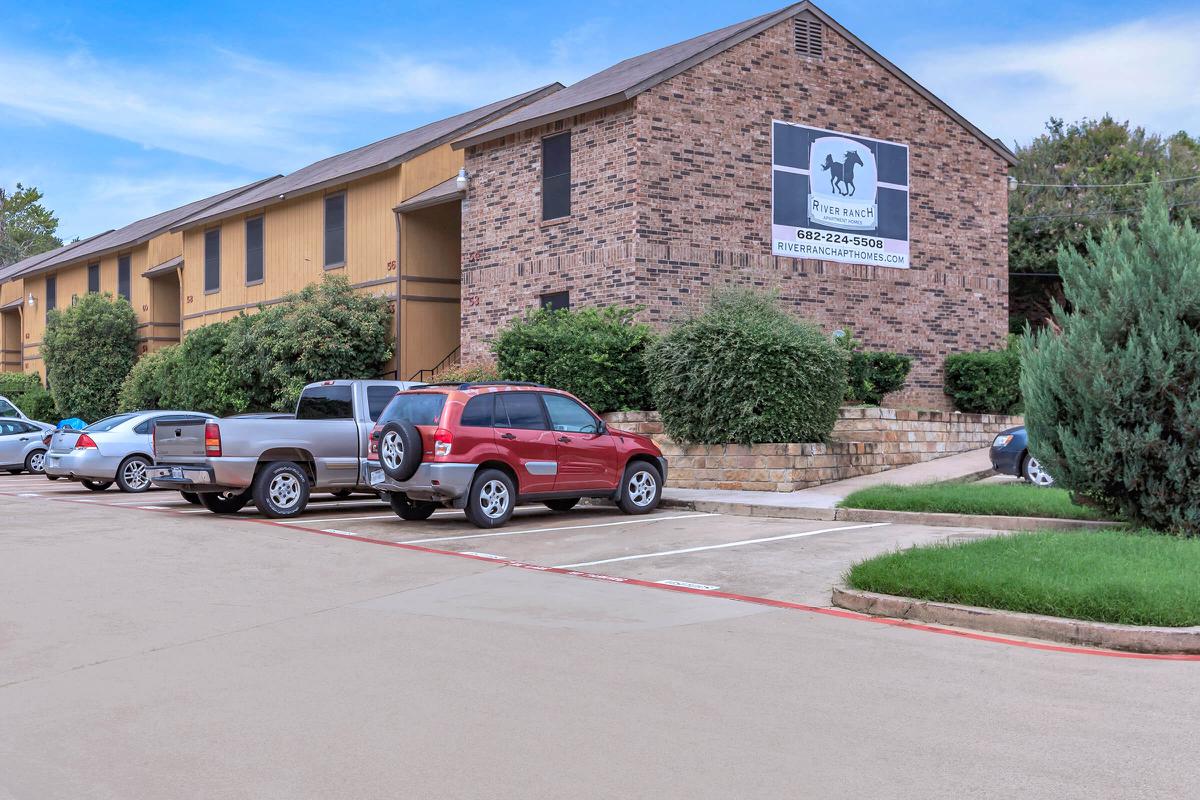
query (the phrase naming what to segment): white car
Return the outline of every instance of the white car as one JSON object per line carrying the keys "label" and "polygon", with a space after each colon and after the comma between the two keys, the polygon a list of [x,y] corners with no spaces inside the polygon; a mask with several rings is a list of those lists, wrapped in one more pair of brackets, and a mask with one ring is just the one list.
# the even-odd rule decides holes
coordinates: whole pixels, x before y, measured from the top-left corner
{"label": "white car", "polygon": [[45,456],[45,469],[48,476],[77,480],[90,490],[103,491],[115,482],[120,490],[126,492],[143,492],[152,487],[146,470],[153,463],[152,434],[154,422],[161,419],[200,420],[216,420],[214,416],[205,413],[185,411],[141,411],[114,415],[87,426],[82,430],[60,430],[55,433]]}
{"label": "white car", "polygon": [[54,430],[53,426],[23,418],[9,417],[0,417],[0,468],[14,475],[23,472],[34,474],[42,474],[44,469],[44,457],[47,450],[42,440],[47,433]]}

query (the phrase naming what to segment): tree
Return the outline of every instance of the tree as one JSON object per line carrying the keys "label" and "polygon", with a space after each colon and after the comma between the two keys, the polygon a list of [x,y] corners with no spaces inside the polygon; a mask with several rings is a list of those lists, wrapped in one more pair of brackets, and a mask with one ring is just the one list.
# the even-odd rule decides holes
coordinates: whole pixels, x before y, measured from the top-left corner
{"label": "tree", "polygon": [[1164,191],[1154,186],[1136,229],[1125,222],[1105,229],[1099,240],[1086,241],[1084,254],[1064,245],[1057,261],[1068,306],[1053,309],[1058,331],[1049,328],[1023,337],[1021,382],[1031,451],[1063,485],[1114,513],[1154,528],[1200,534],[1200,391],[1200,234],[1190,222],[1172,222]]}
{"label": "tree", "polygon": [[137,336],[137,320],[133,309],[124,298],[113,298],[111,294],[87,293],[71,306],[51,311],[43,338],[41,352],[46,368],[49,388],[58,411],[67,416],[76,416],[92,421],[112,413],[117,408],[120,388],[136,360]]}
{"label": "tree", "polygon": [[1200,222],[1200,141],[1184,132],[1164,137],[1106,116],[1098,120],[1084,119],[1071,125],[1052,117],[1044,133],[1026,146],[1015,148],[1018,161],[1011,174],[1020,182],[1009,198],[1009,227],[1010,307],[1018,329],[1027,318],[1038,325],[1050,316],[1051,300],[1063,301],[1059,282],[1056,278],[1059,246],[1083,254],[1088,238],[1097,238],[1109,223],[1136,218],[1146,198],[1146,191],[1151,181],[1161,182],[1172,219]]}
{"label": "tree", "polygon": [[0,186],[0,268],[34,255],[62,246],[62,240],[55,235],[59,224],[57,217],[40,202],[44,195],[35,187],[25,187],[17,182],[15,190],[10,194]]}

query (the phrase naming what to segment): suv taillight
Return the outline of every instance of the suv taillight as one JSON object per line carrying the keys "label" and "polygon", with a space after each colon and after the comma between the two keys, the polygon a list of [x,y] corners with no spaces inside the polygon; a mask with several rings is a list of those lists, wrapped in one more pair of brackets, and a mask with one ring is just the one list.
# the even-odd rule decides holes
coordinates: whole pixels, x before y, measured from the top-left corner
{"label": "suv taillight", "polygon": [[81,434],[76,441],[75,446],[74,444],[75,449],[96,449],[97,446],[93,439],[87,434]]}
{"label": "suv taillight", "polygon": [[370,433],[368,439],[368,449],[367,456],[368,460],[379,461],[379,449],[381,436],[382,426],[377,423]]}
{"label": "suv taillight", "polygon": [[443,428],[439,428],[435,431],[434,438],[434,456],[447,456],[451,454],[453,439],[453,434],[448,430]]}
{"label": "suv taillight", "polygon": [[205,424],[204,434],[205,438],[205,454],[209,457],[222,457],[222,450],[220,432],[218,424],[211,422]]}

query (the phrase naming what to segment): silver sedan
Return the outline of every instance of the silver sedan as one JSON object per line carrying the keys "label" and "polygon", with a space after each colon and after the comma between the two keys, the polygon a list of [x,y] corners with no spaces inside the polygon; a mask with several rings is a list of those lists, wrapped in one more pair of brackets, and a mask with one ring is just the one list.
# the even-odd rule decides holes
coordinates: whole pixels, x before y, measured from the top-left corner
{"label": "silver sedan", "polygon": [[14,418],[0,418],[0,468],[12,474],[18,474],[24,471],[34,474],[43,474],[46,449],[42,439],[48,431],[53,431],[53,426],[31,420]]}
{"label": "silver sedan", "polygon": [[88,426],[81,431],[62,430],[55,432],[45,457],[46,475],[80,481],[85,487],[94,491],[104,491],[115,482],[120,490],[127,492],[143,492],[151,487],[145,468],[153,463],[152,434],[154,421],[161,418],[216,419],[213,415],[186,411],[144,411],[113,415]]}

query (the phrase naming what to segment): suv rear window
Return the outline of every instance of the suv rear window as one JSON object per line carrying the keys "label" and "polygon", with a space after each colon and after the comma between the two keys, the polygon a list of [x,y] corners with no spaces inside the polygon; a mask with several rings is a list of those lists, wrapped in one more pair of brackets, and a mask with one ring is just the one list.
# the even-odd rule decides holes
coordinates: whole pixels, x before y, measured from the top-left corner
{"label": "suv rear window", "polygon": [[378,421],[381,426],[400,419],[414,425],[435,426],[439,423],[446,400],[446,395],[441,393],[409,393],[401,392],[394,397],[384,410]]}
{"label": "suv rear window", "polygon": [[300,420],[316,420],[353,419],[352,387],[348,385],[314,387],[304,390],[297,405],[296,418]]}

